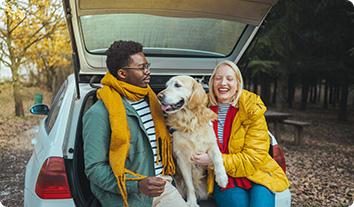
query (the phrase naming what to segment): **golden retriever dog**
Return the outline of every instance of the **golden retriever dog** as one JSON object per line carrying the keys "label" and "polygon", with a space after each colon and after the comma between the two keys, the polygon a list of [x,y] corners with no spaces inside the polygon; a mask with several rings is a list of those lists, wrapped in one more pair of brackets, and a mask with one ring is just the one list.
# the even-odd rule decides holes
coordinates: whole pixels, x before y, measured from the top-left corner
{"label": "golden retriever dog", "polygon": [[[174,129],[173,136],[173,153],[177,163],[178,169],[177,174],[181,173],[182,176],[176,176],[177,187],[181,194],[187,197],[187,204],[192,207],[198,207],[197,199],[207,199],[206,167],[198,166],[192,163],[191,158],[192,154],[204,153],[208,154],[214,166],[215,178],[218,185],[222,187],[227,187],[228,179],[223,163],[221,152],[219,150],[211,121],[217,118],[216,114],[207,107],[208,98],[201,84],[189,76],[174,76],[166,84],[166,88],[158,94],[158,98],[161,104],[162,110],[166,112],[167,116],[166,120],[168,126]],[[179,177],[183,177],[183,180],[178,180]]]}

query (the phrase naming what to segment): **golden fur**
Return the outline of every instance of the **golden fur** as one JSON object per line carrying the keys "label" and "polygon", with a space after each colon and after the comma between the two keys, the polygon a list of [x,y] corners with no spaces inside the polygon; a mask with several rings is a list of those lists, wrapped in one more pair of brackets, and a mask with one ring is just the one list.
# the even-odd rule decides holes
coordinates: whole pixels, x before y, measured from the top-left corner
{"label": "golden fur", "polygon": [[[191,155],[199,153],[207,153],[212,161],[214,166],[215,175],[215,179],[219,186],[226,187],[228,179],[222,160],[221,153],[218,148],[215,135],[212,126],[211,121],[217,118],[216,114],[207,107],[208,98],[201,85],[191,77],[187,76],[177,76],[170,79],[166,84],[166,89],[159,93],[158,97],[167,114],[167,125],[175,130],[173,133],[173,154],[177,161],[178,168],[176,178],[177,187],[181,194],[187,197],[187,202],[189,206],[194,207],[198,206],[197,199],[207,199],[206,167],[197,166],[191,162]],[[182,105],[177,103],[184,103]]]}

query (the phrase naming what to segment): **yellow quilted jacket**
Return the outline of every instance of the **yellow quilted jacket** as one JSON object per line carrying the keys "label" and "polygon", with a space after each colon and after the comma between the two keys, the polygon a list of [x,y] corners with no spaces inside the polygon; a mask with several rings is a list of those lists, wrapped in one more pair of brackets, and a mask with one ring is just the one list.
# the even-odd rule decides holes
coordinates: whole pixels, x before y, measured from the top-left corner
{"label": "yellow quilted jacket", "polygon": [[[238,111],[234,119],[232,126],[231,133],[228,145],[229,154],[224,154],[222,155],[225,168],[228,175],[232,177],[245,177],[255,183],[260,184],[275,192],[280,192],[289,187],[289,182],[285,174],[281,168],[277,163],[269,154],[270,140],[266,121],[264,115],[266,108],[259,96],[244,89],[238,103]],[[208,178],[208,185],[209,193],[213,186],[213,175]]]}

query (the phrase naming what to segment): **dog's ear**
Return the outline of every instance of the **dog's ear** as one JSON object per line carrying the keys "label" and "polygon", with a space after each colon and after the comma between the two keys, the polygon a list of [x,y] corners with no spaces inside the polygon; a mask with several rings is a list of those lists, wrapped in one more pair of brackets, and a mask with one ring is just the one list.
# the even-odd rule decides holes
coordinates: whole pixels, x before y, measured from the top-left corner
{"label": "dog's ear", "polygon": [[193,90],[188,102],[188,107],[189,109],[193,109],[197,107],[202,105],[206,106],[207,104],[208,98],[206,93],[203,88],[201,84],[195,81],[193,84],[192,90]]}

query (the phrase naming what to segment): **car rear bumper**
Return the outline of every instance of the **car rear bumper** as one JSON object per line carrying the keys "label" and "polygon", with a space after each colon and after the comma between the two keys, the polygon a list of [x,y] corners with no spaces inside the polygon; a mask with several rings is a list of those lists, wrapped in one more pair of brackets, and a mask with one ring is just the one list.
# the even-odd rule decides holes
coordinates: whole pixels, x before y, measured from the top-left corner
{"label": "car rear bumper", "polygon": [[288,188],[287,190],[275,194],[275,207],[290,207],[291,205],[291,194]]}
{"label": "car rear bumper", "polygon": [[75,205],[73,199],[51,199],[45,200],[40,198],[28,189],[25,188],[24,191],[24,207],[65,207],[75,207]]}

